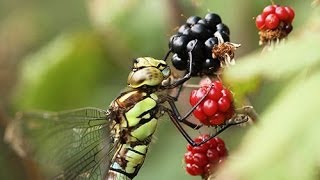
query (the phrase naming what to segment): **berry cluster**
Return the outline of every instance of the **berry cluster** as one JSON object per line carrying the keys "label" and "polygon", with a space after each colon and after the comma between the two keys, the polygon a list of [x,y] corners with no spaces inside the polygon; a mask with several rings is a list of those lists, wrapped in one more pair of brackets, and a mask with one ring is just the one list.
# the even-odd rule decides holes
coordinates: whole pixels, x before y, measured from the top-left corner
{"label": "berry cluster", "polygon": [[204,75],[211,75],[218,71],[220,67],[220,60],[216,57],[213,58],[212,53],[213,47],[219,44],[229,41],[230,30],[229,30],[228,26],[223,23],[219,15],[214,13],[208,13],[203,19],[197,16],[192,16],[187,19],[186,23],[181,26],[178,30],[177,34],[171,36],[169,44],[169,49],[174,53],[172,57],[172,63],[175,68],[179,70],[188,70],[189,58],[188,52],[192,50],[192,54],[193,62],[192,66],[193,68],[191,72],[193,76]]}
{"label": "berry cluster", "polygon": [[191,92],[189,101],[191,106],[195,106],[205,96],[206,96],[202,101],[195,109],[192,114],[203,124],[209,126],[221,125],[225,123],[225,121],[231,118],[234,114],[233,96],[231,92],[227,88],[223,87],[222,83],[219,81],[212,82],[212,84],[210,80],[210,83],[203,83],[200,88]]}
{"label": "berry cluster", "polygon": [[[186,170],[189,174],[194,176],[198,175],[205,176],[211,173],[213,169],[227,157],[228,153],[223,140],[217,137],[214,137],[214,138],[199,146],[192,147],[189,143],[187,146],[187,151],[184,156],[184,160],[186,164]],[[209,135],[201,135],[195,139],[195,142],[199,143],[203,141],[208,138],[209,138]]]}
{"label": "berry cluster", "polygon": [[269,5],[263,9],[262,13],[256,17],[256,24],[257,28],[261,31],[259,32],[260,38],[260,44],[262,44],[279,39],[282,39],[286,37],[292,30],[293,29],[292,24],[295,14],[294,10],[290,7],[286,6],[273,5]]}

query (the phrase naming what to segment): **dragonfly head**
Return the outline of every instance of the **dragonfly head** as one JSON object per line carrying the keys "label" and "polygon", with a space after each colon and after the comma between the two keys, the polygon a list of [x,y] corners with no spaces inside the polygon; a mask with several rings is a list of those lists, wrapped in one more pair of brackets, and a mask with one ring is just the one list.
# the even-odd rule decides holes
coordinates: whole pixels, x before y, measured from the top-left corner
{"label": "dragonfly head", "polygon": [[159,60],[149,57],[141,57],[134,60],[133,65],[132,71],[130,73],[128,77],[128,85],[133,88],[138,88],[145,85],[150,86],[157,86],[161,85],[162,81],[166,79],[170,76],[171,72],[170,68],[165,61],[161,60]]}

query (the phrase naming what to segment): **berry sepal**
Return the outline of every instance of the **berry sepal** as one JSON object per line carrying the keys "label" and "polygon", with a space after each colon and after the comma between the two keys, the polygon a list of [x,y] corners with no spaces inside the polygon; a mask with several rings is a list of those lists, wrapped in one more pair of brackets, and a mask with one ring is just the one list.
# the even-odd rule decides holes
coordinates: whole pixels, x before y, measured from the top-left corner
{"label": "berry sepal", "polygon": [[217,58],[220,62],[220,66],[223,67],[227,67],[235,64],[235,58],[234,60],[235,55],[235,51],[242,45],[230,42],[224,42],[222,37],[220,33],[216,31],[215,35],[218,39],[218,41],[219,43],[212,48],[212,58],[216,59]]}

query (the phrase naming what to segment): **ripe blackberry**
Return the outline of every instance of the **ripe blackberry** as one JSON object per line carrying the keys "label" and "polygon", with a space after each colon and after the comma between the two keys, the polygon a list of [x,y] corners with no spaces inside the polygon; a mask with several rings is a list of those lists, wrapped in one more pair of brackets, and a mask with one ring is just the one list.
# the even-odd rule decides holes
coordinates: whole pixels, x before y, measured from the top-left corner
{"label": "ripe blackberry", "polygon": [[190,29],[189,25],[185,24],[181,26],[180,26],[178,30],[178,33],[183,34],[184,31],[188,29]]}
{"label": "ripe blackberry", "polygon": [[216,29],[217,27],[217,31],[219,31],[219,32],[227,34],[229,37],[230,35],[230,31],[228,27],[229,26],[224,25],[226,24],[220,23],[218,25],[217,23]]}
{"label": "ripe blackberry", "polygon": [[185,35],[181,35],[179,36],[175,36],[172,40],[172,51],[175,53],[181,53],[185,52],[186,46],[187,45],[189,41],[189,37]]}
{"label": "ripe blackberry", "polygon": [[[222,163],[225,158],[227,157],[228,153],[224,141],[218,137],[216,137],[199,146],[194,147],[189,144],[187,146],[187,151],[184,155],[184,160],[186,164],[186,170],[190,175],[195,176],[199,175],[203,177],[205,177],[212,173],[217,166]],[[209,138],[209,135],[202,135],[194,139],[195,142],[199,143]]]}
{"label": "ripe blackberry", "polygon": [[[184,24],[178,29],[178,33],[170,38],[169,47],[171,52],[175,54],[172,58],[172,63],[175,68],[179,70],[184,70],[188,71],[190,67],[186,64],[189,64],[190,58],[184,58],[187,53],[192,50],[193,68],[192,73],[191,71],[192,76],[203,76],[201,75],[214,76],[218,72],[222,64],[227,64],[225,57],[234,57],[234,53],[235,47],[233,43],[229,43],[230,39],[230,30],[228,26],[223,23],[219,15],[214,13],[209,13],[202,19],[197,16],[192,16],[187,19],[185,24]],[[224,53],[232,53],[228,55]],[[213,52],[214,47],[215,51]]]}
{"label": "ripe blackberry", "polygon": [[190,26],[197,24],[197,23],[201,18],[197,16],[191,16],[186,20],[186,24],[188,24]]}
{"label": "ripe blackberry", "polygon": [[222,21],[219,15],[214,13],[208,13],[205,17],[206,22],[212,27],[214,28],[217,24],[221,23]]}
{"label": "ripe blackberry", "polygon": [[192,50],[192,54],[194,61],[194,62],[199,61],[201,61],[202,57],[203,59],[205,54],[204,48],[204,44],[197,43],[197,41],[196,40],[192,40],[187,44],[186,48],[188,52]]}
{"label": "ripe blackberry", "polygon": [[229,119],[234,115],[233,95],[228,89],[224,87],[220,81],[216,81],[212,83],[207,83],[203,84],[200,88],[191,92],[189,101],[191,106],[195,106],[205,95],[209,91],[208,95],[203,100],[196,108],[193,112],[193,115],[203,124],[209,126],[217,126],[222,125]]}
{"label": "ripe blackberry", "polygon": [[210,37],[209,31],[207,29],[204,25],[200,24],[196,24],[192,26],[191,29],[192,35],[198,39],[202,40],[207,38]]}
{"label": "ripe blackberry", "polygon": [[211,58],[213,57],[209,57],[203,62],[202,66],[204,70],[204,73],[207,74],[212,74],[216,72],[218,72],[218,71],[220,67],[220,62],[217,58],[215,59]]}
{"label": "ripe blackberry", "polygon": [[274,41],[277,42],[277,41],[287,37],[288,35],[292,30],[292,22],[294,18],[295,14],[293,9],[291,7],[285,6],[273,5],[269,5],[263,9],[262,13],[256,17],[256,25],[259,31],[260,39],[259,43],[260,45],[265,44],[269,44]]}
{"label": "ripe blackberry", "polygon": [[185,58],[181,57],[180,58],[178,54],[173,54],[172,59],[172,63],[175,68],[179,70],[183,70],[187,68],[187,60]]}
{"label": "ripe blackberry", "polygon": [[212,29],[212,27],[210,27],[210,26],[205,19],[200,19],[198,22],[198,24],[202,24],[203,25],[209,30],[212,32],[215,32],[216,30],[217,29]]}
{"label": "ripe blackberry", "polygon": [[217,37],[211,37],[207,39],[204,44],[205,44],[205,49],[210,55],[212,52],[213,47],[219,43],[219,41]]}

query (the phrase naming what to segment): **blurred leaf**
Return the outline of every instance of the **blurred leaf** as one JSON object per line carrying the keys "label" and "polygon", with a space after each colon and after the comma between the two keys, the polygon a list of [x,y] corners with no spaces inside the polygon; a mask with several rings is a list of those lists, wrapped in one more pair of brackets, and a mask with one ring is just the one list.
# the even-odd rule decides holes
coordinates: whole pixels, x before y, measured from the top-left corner
{"label": "blurred leaf", "polygon": [[320,105],[320,101],[313,101],[320,86],[320,73],[316,73],[304,82],[302,80],[290,85],[273,104],[261,118],[261,123],[250,132],[242,144],[241,152],[234,155],[236,159],[231,158],[229,166],[223,172],[227,172],[235,175],[239,179],[290,179],[294,177],[298,179],[314,179],[315,171],[320,159],[319,155],[320,151],[320,144],[318,140],[320,123],[319,124],[317,112]]}
{"label": "blurred leaf", "polygon": [[[257,180],[280,179],[295,179],[314,180],[319,178],[320,146],[320,141],[318,140],[320,123],[318,115],[318,111],[320,104],[318,93],[320,86],[320,74],[319,70],[320,56],[318,50],[320,39],[319,33],[315,33],[315,30],[320,28],[319,11],[310,20],[311,27],[287,43],[275,49],[274,51],[262,54],[253,54],[244,59],[226,73],[226,75],[230,81],[250,82],[251,78],[260,77],[274,80],[272,84],[281,82],[281,91],[276,97],[269,107],[264,107],[264,112],[258,122],[247,135],[242,144],[239,152],[234,154],[225,165],[221,169],[216,179],[252,179]],[[265,93],[276,95],[271,89]]]}
{"label": "blurred leaf", "polygon": [[[319,52],[318,47],[320,47],[320,37],[319,33],[311,32],[308,31],[300,36],[292,39],[285,44],[279,45],[276,49],[271,52],[261,54],[258,52],[250,55],[241,59],[241,63],[239,63],[226,72],[225,76],[229,79],[233,81],[241,80],[245,80],[255,76],[262,76],[269,79],[285,78],[293,74],[302,69],[310,67],[319,66],[319,60],[320,56]],[[320,15],[318,19],[320,22]]]}
{"label": "blurred leaf", "polygon": [[[163,58],[166,49],[161,47],[166,47],[166,43],[168,42],[170,35],[166,36],[165,34],[166,26],[166,13],[160,13],[159,9],[164,10],[166,9],[166,3],[163,1],[142,1],[145,3],[139,3],[139,1],[102,1],[96,0],[89,2],[90,13],[92,20],[99,30],[107,36],[109,40],[113,42],[117,48],[117,46],[123,49],[123,52],[132,53],[134,57],[145,56],[151,56],[158,58]],[[157,55],[161,57],[155,57]]]}
{"label": "blurred leaf", "polygon": [[241,82],[239,81],[232,81],[232,83],[228,82],[228,80],[222,82],[224,82],[224,83],[227,87],[230,86],[229,89],[231,89],[234,94],[235,103],[236,107],[240,107],[246,104],[246,105],[251,105],[249,104],[248,104],[247,99],[248,95],[255,92],[259,87],[261,85],[261,81],[263,81],[259,78],[253,78],[249,80]]}
{"label": "blurred leaf", "polygon": [[[65,34],[60,36],[38,52],[27,57],[21,65],[21,69],[20,82],[16,98],[16,103],[19,109],[35,109],[58,110],[86,106],[93,104],[97,104],[97,97],[101,98],[103,92],[105,98],[110,99],[114,97],[116,93],[114,88],[119,90],[119,86],[126,83],[118,83],[116,87],[112,82],[118,81],[112,78],[116,75],[120,75],[121,73],[111,60],[108,59],[103,49],[102,42],[97,35],[86,33],[80,33],[76,34]],[[109,96],[107,91],[101,92],[106,87],[112,92]],[[104,101],[104,107],[107,107],[106,101],[99,100],[101,105]]]}

